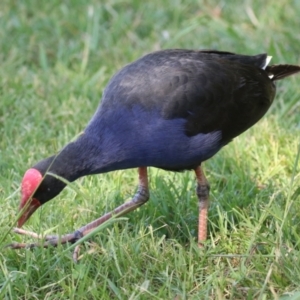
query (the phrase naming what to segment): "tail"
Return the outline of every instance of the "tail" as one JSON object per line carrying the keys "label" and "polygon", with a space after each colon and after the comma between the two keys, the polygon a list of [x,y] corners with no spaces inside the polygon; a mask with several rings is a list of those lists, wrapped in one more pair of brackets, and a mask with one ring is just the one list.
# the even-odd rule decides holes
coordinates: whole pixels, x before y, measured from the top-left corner
{"label": "tail", "polygon": [[267,66],[265,70],[272,81],[279,80],[280,80],[286,77],[297,73],[300,72],[300,66],[292,65],[283,65],[279,64],[281,65],[275,65]]}

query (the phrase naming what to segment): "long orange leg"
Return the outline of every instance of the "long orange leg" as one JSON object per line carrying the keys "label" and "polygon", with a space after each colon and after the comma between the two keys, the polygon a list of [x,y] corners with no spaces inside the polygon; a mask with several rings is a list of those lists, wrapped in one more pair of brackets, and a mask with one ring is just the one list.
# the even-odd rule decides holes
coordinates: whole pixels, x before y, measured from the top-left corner
{"label": "long orange leg", "polygon": [[[35,243],[30,244],[18,243],[13,243],[7,246],[14,249],[29,248],[40,246],[44,247],[55,246],[69,242],[73,243],[80,239],[109,219],[114,215],[120,216],[134,210],[148,201],[149,197],[148,178],[147,171],[147,167],[138,167],[139,179],[139,185],[138,190],[132,200],[121,205],[114,210],[91,222],[77,230],[73,233],[62,236],[61,237],[53,235],[43,237],[35,233],[16,228],[14,230],[16,233],[30,236],[34,238],[43,238],[47,241],[43,244]],[[76,261],[80,249],[76,246],[73,257]]]}
{"label": "long orange leg", "polygon": [[197,186],[196,190],[199,201],[199,208],[198,229],[198,243],[199,247],[203,247],[203,242],[206,240],[207,236],[207,218],[209,203],[209,185],[207,180],[201,168],[201,166],[200,166],[195,169],[195,171],[197,182]]}

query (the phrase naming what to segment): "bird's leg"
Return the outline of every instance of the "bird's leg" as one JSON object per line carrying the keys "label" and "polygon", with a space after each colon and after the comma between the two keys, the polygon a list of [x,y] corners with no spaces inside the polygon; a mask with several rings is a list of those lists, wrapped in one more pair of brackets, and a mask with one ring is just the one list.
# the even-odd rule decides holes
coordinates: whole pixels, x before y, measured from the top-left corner
{"label": "bird's leg", "polygon": [[206,240],[207,236],[207,218],[209,203],[209,185],[207,180],[201,168],[201,166],[200,166],[195,169],[195,171],[197,182],[197,186],[196,190],[199,201],[199,209],[198,230],[198,243],[199,247],[203,247],[203,242]]}
{"label": "bird's leg", "polygon": [[[119,216],[123,215],[129,212],[134,210],[148,201],[149,197],[148,178],[147,171],[147,167],[138,167],[139,179],[139,185],[138,190],[132,200],[121,205],[112,211],[108,213],[75,231],[74,233],[64,235],[60,237],[58,236],[48,236],[44,237],[32,232],[27,231],[17,228],[14,229],[15,232],[21,234],[30,236],[38,239],[43,238],[47,241],[41,245],[38,243],[27,244],[19,243],[13,243],[7,246],[15,249],[26,248],[30,248],[38,246],[47,247],[51,245],[55,246],[69,242],[73,243],[80,239],[109,219],[114,215]],[[74,260],[79,252],[78,247],[75,247]]]}
{"label": "bird's leg", "polygon": [[132,200],[128,202],[121,205],[111,212],[108,213],[88,224],[80,228],[77,232],[79,232],[84,236],[97,227],[109,219],[114,215],[121,216],[129,212],[134,210],[140,206],[146,203],[149,199],[148,177],[147,174],[147,167],[138,167],[139,177],[139,185],[138,190]]}

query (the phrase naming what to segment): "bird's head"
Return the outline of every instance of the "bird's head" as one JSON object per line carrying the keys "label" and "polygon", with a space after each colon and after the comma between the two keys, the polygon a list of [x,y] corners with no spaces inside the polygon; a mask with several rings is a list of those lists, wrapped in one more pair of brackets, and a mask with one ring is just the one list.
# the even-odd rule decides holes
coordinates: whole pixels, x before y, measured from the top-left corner
{"label": "bird's head", "polygon": [[61,191],[66,185],[65,183],[53,176],[48,174],[44,175],[45,172],[43,172],[35,168],[30,168],[32,169],[27,170],[22,180],[21,187],[21,199],[19,209],[22,213],[18,221],[18,227],[22,227],[23,225],[30,217],[40,206],[53,198],[61,192]]}

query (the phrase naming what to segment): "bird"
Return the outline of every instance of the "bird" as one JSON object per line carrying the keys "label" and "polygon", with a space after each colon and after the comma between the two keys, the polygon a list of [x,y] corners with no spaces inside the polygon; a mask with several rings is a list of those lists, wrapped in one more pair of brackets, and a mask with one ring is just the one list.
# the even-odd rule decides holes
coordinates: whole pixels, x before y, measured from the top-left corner
{"label": "bird", "polygon": [[[23,225],[38,208],[54,198],[65,188],[66,184],[86,175],[99,174],[122,169],[138,168],[138,189],[132,199],[77,230],[61,237],[47,236],[43,246],[56,245],[60,243],[76,242],[114,215],[124,215],[146,203],[150,197],[148,181],[148,166],[176,172],[188,170],[194,171],[196,179],[196,192],[199,203],[198,243],[201,248],[207,237],[207,218],[209,203],[209,184],[202,169],[202,163],[212,157],[236,137],[254,125],[266,114],[274,99],[276,92],[275,81],[300,72],[300,66],[287,64],[269,65],[271,57],[265,53],[256,55],[243,55],[223,51],[209,50],[166,49],[150,53],[125,66],[112,77],[104,90],[99,106],[84,130],[75,141],[70,142],[57,153],[40,161],[25,172],[21,185],[20,217],[15,232],[39,238],[37,234],[20,229]],[[24,248],[26,244],[14,243],[10,246],[15,249]]]}

